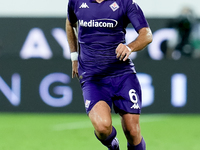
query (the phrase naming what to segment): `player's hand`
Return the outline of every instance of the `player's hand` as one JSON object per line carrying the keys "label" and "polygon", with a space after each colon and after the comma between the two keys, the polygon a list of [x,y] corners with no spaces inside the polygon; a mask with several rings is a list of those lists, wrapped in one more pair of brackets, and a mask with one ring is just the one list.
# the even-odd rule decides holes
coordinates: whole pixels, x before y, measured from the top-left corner
{"label": "player's hand", "polygon": [[127,47],[127,46],[121,43],[120,43],[116,49],[116,57],[120,59],[118,60],[121,60],[126,61],[131,53],[132,53]]}
{"label": "player's hand", "polygon": [[78,61],[76,60],[77,61],[72,61],[72,78],[77,77],[78,78],[79,77],[78,72]]}

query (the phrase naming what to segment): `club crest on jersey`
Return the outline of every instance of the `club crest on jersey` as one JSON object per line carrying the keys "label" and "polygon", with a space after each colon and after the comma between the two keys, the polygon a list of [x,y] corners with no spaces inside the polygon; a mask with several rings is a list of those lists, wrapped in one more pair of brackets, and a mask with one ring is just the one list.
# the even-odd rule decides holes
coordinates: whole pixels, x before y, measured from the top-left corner
{"label": "club crest on jersey", "polygon": [[85,103],[85,108],[89,108],[90,103],[91,101],[90,100],[86,100]]}
{"label": "club crest on jersey", "polygon": [[119,5],[115,2],[113,2],[110,6],[110,8],[114,11],[116,11],[119,7]]}

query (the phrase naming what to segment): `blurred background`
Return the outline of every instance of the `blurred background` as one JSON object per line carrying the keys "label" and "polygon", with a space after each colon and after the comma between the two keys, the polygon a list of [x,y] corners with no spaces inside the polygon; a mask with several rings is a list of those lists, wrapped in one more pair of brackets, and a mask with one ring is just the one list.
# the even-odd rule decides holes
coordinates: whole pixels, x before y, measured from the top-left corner
{"label": "blurred background", "polygon": [[[65,30],[66,8],[67,0],[0,0],[0,134],[0,149],[5,150],[15,149],[16,150],[32,150],[39,149],[43,150],[66,149],[93,149],[95,145],[99,145],[94,150],[106,149],[94,138],[92,127],[86,115],[80,86],[78,80],[71,78],[71,65],[69,49]],[[161,0],[138,0],[137,2],[143,10],[151,28],[153,33],[153,42],[142,51],[131,55],[131,58],[135,64],[138,75],[143,91],[143,107],[141,121],[142,131],[148,145],[148,150],[159,149],[165,150],[174,149],[187,149],[196,150],[200,149],[198,140],[199,138],[200,88],[200,17],[199,0],[194,0],[190,1],[186,0],[167,1]],[[118,136],[125,150],[126,142],[120,127],[119,118],[114,115],[113,122],[119,131]],[[126,41],[128,43],[138,36],[130,24],[127,28]],[[90,128],[90,132],[84,129]],[[77,138],[80,144],[77,144]]]}

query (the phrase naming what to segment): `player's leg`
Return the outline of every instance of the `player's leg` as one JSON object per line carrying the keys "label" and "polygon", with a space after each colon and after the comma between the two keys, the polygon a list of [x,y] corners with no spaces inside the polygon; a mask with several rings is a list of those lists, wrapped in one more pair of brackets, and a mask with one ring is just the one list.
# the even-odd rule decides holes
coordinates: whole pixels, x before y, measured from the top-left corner
{"label": "player's leg", "polygon": [[100,102],[96,103],[89,113],[89,117],[95,129],[95,133],[97,137],[101,140],[103,140],[111,134],[112,128],[111,111],[111,110],[107,103],[103,101],[98,101]]}
{"label": "player's leg", "polygon": [[112,81],[116,84],[116,97],[114,101],[114,105],[115,111],[119,113],[121,117],[122,127],[128,142],[128,150],[145,150],[145,143],[141,135],[140,130],[139,118],[140,116],[142,104],[141,97],[141,88],[138,80],[136,74],[129,74],[117,77]]}
{"label": "player's leg", "polygon": [[136,114],[131,114],[128,113],[124,114],[120,114],[121,116],[121,121],[123,130],[128,142],[127,144],[128,150],[146,150],[146,145],[144,140],[141,134],[139,120],[140,115]]}
{"label": "player's leg", "polygon": [[[119,145],[117,140],[116,139],[116,131],[114,127],[112,127],[111,111],[112,103],[110,96],[111,91],[108,88],[112,86],[104,86],[104,81],[96,81],[92,80],[94,81],[89,81],[82,84],[83,95],[85,104],[86,111],[93,125],[95,130],[95,134],[98,140],[100,140],[102,144],[106,146],[111,150],[119,150]],[[99,101],[99,99],[102,100],[107,100],[106,102],[104,101]],[[106,81],[106,82],[106,85],[110,82]]]}
{"label": "player's leg", "polygon": [[112,125],[111,110],[109,105],[104,101],[99,101],[99,102],[95,104],[89,113],[89,117],[95,129],[95,134],[98,140],[110,150],[119,150],[119,144],[117,139],[116,138],[116,134],[117,134],[115,129]]}

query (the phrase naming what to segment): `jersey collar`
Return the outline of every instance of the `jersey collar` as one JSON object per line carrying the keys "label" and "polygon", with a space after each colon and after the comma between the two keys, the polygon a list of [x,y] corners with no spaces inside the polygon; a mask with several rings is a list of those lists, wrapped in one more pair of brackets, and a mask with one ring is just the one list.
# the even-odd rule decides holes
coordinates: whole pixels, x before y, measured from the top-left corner
{"label": "jersey collar", "polygon": [[[89,0],[93,3],[97,3],[96,0]],[[113,0],[103,0],[106,1],[115,1]]]}

